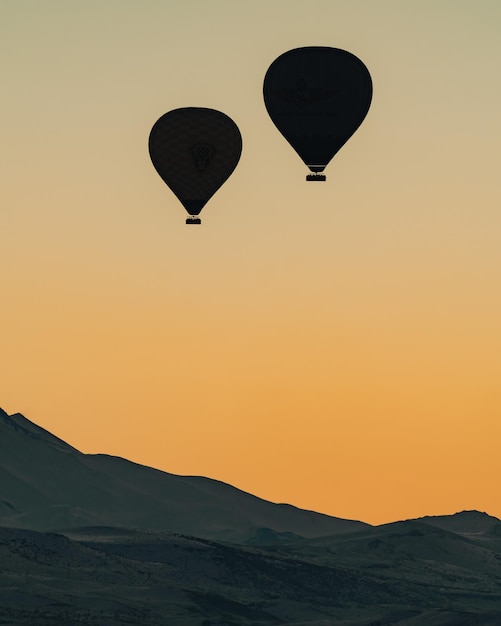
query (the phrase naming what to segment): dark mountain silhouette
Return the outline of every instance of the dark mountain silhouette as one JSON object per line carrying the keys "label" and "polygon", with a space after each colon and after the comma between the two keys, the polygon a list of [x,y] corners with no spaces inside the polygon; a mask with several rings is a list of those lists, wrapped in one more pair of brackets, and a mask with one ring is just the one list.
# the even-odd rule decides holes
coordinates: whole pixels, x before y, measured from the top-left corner
{"label": "dark mountain silhouette", "polygon": [[177,476],[104,455],[85,455],[20,415],[9,416],[0,409],[0,624],[37,626],[85,624],[103,626],[125,624],[168,626],[501,626],[501,520],[477,511],[465,511],[448,516],[426,517],[376,526],[331,517],[285,505],[275,505],[220,482],[204,478]]}
{"label": "dark mountain silhouette", "polygon": [[473,510],[466,510],[453,515],[435,516],[427,516],[415,519],[413,521],[425,523],[440,528],[468,536],[479,536],[487,534],[495,534],[499,532],[499,519],[491,516],[486,513]]}
{"label": "dark mountain silhouette", "polygon": [[340,519],[282,504],[273,504],[219,481],[202,477],[174,475],[130,462],[124,459],[103,454],[90,455],[82,453],[19,414],[9,416],[0,408],[0,525],[43,531],[90,525],[102,525],[165,530],[230,541],[250,541],[268,531],[276,540],[282,533],[310,537],[346,532],[369,526],[360,522]]}

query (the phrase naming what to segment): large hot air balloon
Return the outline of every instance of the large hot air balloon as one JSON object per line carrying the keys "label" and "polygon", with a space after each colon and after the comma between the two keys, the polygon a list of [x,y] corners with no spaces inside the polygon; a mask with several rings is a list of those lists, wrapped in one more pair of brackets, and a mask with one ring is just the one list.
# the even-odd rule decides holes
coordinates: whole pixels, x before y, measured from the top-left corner
{"label": "large hot air balloon", "polygon": [[149,135],[149,153],[154,166],[160,176],[182,203],[189,215],[186,224],[200,224],[201,220],[198,216],[207,202],[229,177],[238,163],[242,149],[242,138],[237,125],[224,113],[208,108],[187,107],[173,110],[160,117],[154,125]]}
{"label": "large hot air balloon", "polygon": [[320,174],[334,156],[359,127],[368,112],[372,97],[372,81],[368,70],[361,60],[347,51],[329,47],[305,47],[291,50],[278,57],[270,66],[265,76],[263,89],[266,108],[274,124],[295,150],[313,174],[307,175],[307,180],[325,180],[325,175]]}

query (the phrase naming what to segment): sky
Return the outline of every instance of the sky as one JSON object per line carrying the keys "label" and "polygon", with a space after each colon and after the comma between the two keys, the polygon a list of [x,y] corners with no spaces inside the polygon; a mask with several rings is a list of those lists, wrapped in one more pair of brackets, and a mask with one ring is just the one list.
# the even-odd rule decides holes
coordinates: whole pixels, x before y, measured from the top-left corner
{"label": "sky", "polygon": [[[499,479],[501,475],[501,179],[499,173],[501,138],[501,4],[496,0],[251,0],[133,0],[1,0],[0,5],[1,144],[0,225],[0,406],[9,413],[19,412],[83,452],[112,454],[173,473],[217,478],[262,498],[374,524],[476,508],[501,518]],[[372,75],[374,91],[371,108],[361,127],[328,165],[326,183],[305,183],[306,167],[270,121],[262,99],[263,76],[274,59],[291,48],[319,45],[346,49],[362,59]],[[232,117],[242,133],[244,152],[235,171],[202,211],[202,226],[186,226],[184,209],[154,170],[146,148],[151,127],[164,112],[187,105],[214,108]]]}

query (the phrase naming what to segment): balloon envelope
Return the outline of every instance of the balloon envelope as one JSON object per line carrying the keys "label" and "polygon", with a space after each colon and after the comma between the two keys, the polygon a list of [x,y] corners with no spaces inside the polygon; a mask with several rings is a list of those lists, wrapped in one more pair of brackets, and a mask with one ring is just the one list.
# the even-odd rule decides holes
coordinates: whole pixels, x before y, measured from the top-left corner
{"label": "balloon envelope", "polygon": [[[189,107],[172,110],[160,117],[154,125],[149,135],[149,151],[152,162],[159,175],[178,198],[191,216],[197,216],[208,201],[229,177],[239,161],[242,149],[242,138],[237,125],[224,113],[208,108]],[[200,223],[200,219],[189,218],[186,223]]]}
{"label": "balloon envelope", "polygon": [[[273,122],[312,172],[322,172],[332,158],[360,126],[369,109],[372,97],[372,81],[368,70],[361,60],[347,51],[329,47],[307,47],[290,50],[278,57],[270,66],[265,76],[263,89],[265,105]],[[313,176],[308,179],[326,179]]]}

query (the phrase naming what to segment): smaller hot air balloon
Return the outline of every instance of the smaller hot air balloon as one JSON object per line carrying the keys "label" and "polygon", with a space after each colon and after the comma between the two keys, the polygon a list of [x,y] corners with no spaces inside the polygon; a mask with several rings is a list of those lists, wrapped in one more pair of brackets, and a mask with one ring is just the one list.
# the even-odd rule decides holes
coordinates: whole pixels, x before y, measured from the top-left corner
{"label": "smaller hot air balloon", "polygon": [[360,126],[370,107],[372,96],[372,81],[368,70],[362,61],[349,52],[335,48],[318,46],[293,49],[279,56],[270,66],[265,76],[263,90],[265,105],[274,124],[308,167],[313,174],[307,175],[307,180],[325,180],[324,169],[333,157]]}
{"label": "smaller hot air balloon", "polygon": [[152,162],[159,175],[181,202],[188,213],[187,224],[200,224],[201,220],[198,216],[207,202],[231,175],[239,161],[242,149],[242,139],[238,127],[227,115],[214,109],[193,107],[174,109],[161,116],[153,126],[149,136],[149,151]]}

